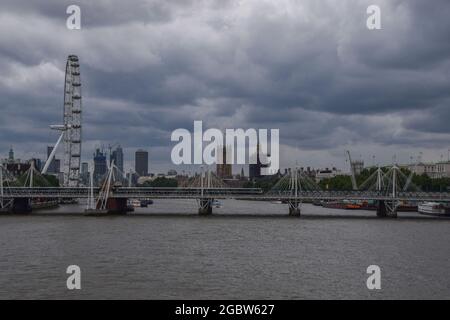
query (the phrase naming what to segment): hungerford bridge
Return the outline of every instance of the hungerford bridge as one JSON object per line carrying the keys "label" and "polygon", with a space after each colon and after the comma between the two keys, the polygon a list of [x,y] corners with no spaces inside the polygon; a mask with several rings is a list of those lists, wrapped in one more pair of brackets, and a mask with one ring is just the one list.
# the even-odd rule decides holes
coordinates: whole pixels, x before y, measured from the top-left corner
{"label": "hungerford bridge", "polygon": [[[373,200],[377,202],[377,215],[381,217],[396,217],[398,207],[401,201],[433,201],[450,202],[450,193],[423,193],[412,182],[412,174],[406,177],[396,165],[386,170],[379,168],[358,188],[352,167],[352,181],[353,191],[346,192],[324,191],[300,170],[292,169],[278,181],[270,191],[263,193],[261,189],[249,188],[231,188],[210,172],[203,173],[186,186],[177,188],[141,188],[123,187],[117,177],[123,176],[112,162],[100,188],[92,187],[92,175],[90,187],[79,187],[81,149],[82,139],[82,116],[80,69],[79,58],[75,55],[71,55],[67,58],[64,89],[63,123],[50,128],[60,131],[60,135],[42,171],[38,173],[33,162],[23,179],[16,179],[2,166],[0,172],[0,212],[22,213],[31,211],[33,201],[40,201],[62,199],[87,199],[86,214],[98,215],[116,212],[127,212],[127,199],[196,199],[199,206],[199,214],[207,215],[212,213],[212,204],[214,199],[232,198],[245,200],[278,201],[288,204],[289,215],[300,216],[302,202],[318,200],[330,201],[337,200]],[[45,182],[45,175],[58,147],[62,143],[64,147],[64,155],[62,168],[63,178],[62,187],[42,187],[42,183],[36,183],[37,179]]]}
{"label": "hungerford bridge", "polygon": [[35,181],[45,179],[32,165],[27,173],[22,186],[16,186],[13,179],[5,169],[1,166],[0,175],[0,211],[5,212],[19,213],[31,211],[31,202],[36,199],[44,200],[69,199],[87,199],[86,215],[105,215],[115,213],[126,213],[128,209],[127,203],[128,199],[193,199],[197,200],[200,215],[211,215],[214,199],[230,199],[266,201],[281,201],[288,205],[289,215],[300,216],[302,203],[306,201],[314,201],[321,200],[328,201],[351,200],[358,201],[371,200],[377,203],[377,217],[396,217],[399,204],[403,201],[431,201],[450,202],[450,193],[435,193],[423,192],[411,182],[413,175],[407,176],[395,165],[387,169],[378,168],[371,175],[356,191],[324,191],[300,169],[290,169],[286,175],[282,176],[272,189],[264,193],[259,188],[231,188],[210,171],[205,172],[193,178],[189,184],[183,187],[169,188],[139,187],[123,187],[118,174],[118,168],[112,162],[101,186],[93,187],[91,178],[90,187],[35,187]]}

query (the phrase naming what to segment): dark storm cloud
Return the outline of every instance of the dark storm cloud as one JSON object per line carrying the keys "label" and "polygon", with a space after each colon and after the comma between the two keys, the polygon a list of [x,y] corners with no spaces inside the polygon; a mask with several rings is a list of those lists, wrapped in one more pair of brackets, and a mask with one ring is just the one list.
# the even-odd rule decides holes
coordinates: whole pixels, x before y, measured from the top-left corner
{"label": "dark storm cloud", "polygon": [[409,129],[421,132],[426,132],[435,133],[446,134],[450,133],[449,117],[450,109],[450,98],[441,105],[439,105],[432,109],[427,112],[418,112],[409,117],[405,123],[405,127]]}
{"label": "dark storm cloud", "polygon": [[[31,2],[4,0],[0,17],[0,103],[2,110],[0,134],[0,149],[4,154],[9,145],[34,141],[33,148],[43,149],[56,138],[48,133],[47,125],[61,121],[65,58],[73,52],[80,56],[83,88],[84,138],[88,147],[118,141],[128,148],[146,147],[169,151],[171,131],[181,127],[191,129],[193,120],[203,120],[207,127],[232,128],[240,127],[279,128],[282,144],[307,150],[334,150],[350,145],[397,146],[404,148],[447,148],[449,135],[450,67],[450,43],[447,38],[450,27],[450,3],[445,0],[435,0],[432,4],[421,0],[345,1],[244,0],[240,1],[49,1],[39,0]],[[71,4],[79,4],[82,11],[82,30],[72,31],[66,29],[66,7]],[[366,7],[371,4],[379,4],[382,11],[382,30],[370,31],[366,28]]]}
{"label": "dark storm cloud", "polygon": [[433,1],[433,4],[422,1],[414,0],[412,1],[395,1],[396,4],[391,7],[393,15],[387,22],[387,27],[393,26],[394,33],[384,39],[390,41],[386,41],[383,46],[377,48],[377,42],[372,42],[372,44],[362,41],[358,45],[356,42],[354,47],[360,50],[363,54],[359,55],[360,59],[372,67],[378,68],[420,70],[437,67],[443,62],[448,61],[450,53],[450,43],[448,40],[448,33],[450,29],[450,21],[448,17],[450,14],[450,6],[447,0],[441,0]]}
{"label": "dark storm cloud", "polygon": [[77,5],[83,8],[83,22],[87,27],[110,26],[122,24],[130,22],[155,23],[161,23],[170,20],[172,5],[188,5],[191,1],[171,1],[172,3],[164,1],[149,1],[135,0],[131,3],[126,1],[83,1],[61,0],[35,0],[31,2],[10,0],[3,0],[2,7],[5,11],[12,12],[19,14],[30,14],[61,21],[65,23],[66,16],[60,14],[65,13],[68,6],[73,5]]}

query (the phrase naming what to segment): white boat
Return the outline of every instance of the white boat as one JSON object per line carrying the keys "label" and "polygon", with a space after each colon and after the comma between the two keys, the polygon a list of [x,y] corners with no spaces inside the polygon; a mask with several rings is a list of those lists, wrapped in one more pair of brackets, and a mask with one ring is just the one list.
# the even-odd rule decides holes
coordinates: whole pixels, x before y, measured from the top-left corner
{"label": "white boat", "polygon": [[222,203],[221,202],[217,200],[213,200],[212,205],[213,206],[216,208],[220,208],[222,207]]}
{"label": "white boat", "polygon": [[138,199],[131,199],[133,200],[129,200],[129,205],[133,207],[141,207],[141,201]]}
{"label": "white boat", "polygon": [[424,202],[426,203],[419,204],[418,207],[418,212],[422,214],[434,215],[443,216],[450,215],[450,207],[443,205],[445,204],[434,202]]}

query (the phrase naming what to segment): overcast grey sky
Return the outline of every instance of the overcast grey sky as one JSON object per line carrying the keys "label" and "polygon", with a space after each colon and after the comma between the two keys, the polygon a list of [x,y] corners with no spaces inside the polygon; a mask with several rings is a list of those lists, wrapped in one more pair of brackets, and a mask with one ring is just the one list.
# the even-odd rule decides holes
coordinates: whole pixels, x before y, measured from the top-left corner
{"label": "overcast grey sky", "polygon": [[[424,151],[424,160],[439,160],[442,153],[446,159],[450,141],[450,2],[446,0],[340,0],[282,0],[198,1],[194,0],[158,1],[122,1],[2,0],[0,14],[0,157],[5,158],[11,144],[21,159],[36,157],[44,159],[46,146],[55,142],[58,136],[47,125],[61,122],[65,61],[70,53],[80,57],[83,97],[83,161],[91,159],[95,146],[118,142],[124,146],[128,168],[138,147],[150,151],[150,171],[163,171],[170,167],[171,132],[179,127],[192,130],[193,120],[203,120],[206,127],[229,128],[280,128],[281,167],[298,163],[303,166],[345,168],[345,150],[350,148],[355,158],[362,156],[370,165],[374,154],[377,161],[390,162],[394,153],[402,163]],[[71,4],[80,5],[82,13],[82,30],[66,29],[66,7]],[[366,9],[372,3],[381,7],[382,30],[368,30]]]}

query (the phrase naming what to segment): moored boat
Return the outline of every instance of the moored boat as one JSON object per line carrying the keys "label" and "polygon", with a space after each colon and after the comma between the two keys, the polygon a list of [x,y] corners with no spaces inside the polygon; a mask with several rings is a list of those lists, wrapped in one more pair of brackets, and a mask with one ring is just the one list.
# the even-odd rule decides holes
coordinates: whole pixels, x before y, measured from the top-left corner
{"label": "moored boat", "polygon": [[214,199],[216,200],[213,200],[212,205],[216,208],[220,208],[222,207],[222,203],[218,200]]}
{"label": "moored boat", "polygon": [[361,209],[361,205],[360,204],[356,202],[353,202],[346,200],[342,201],[339,201],[323,202],[322,206],[325,208],[339,209],[352,210],[359,210]]}
{"label": "moored boat", "polygon": [[45,209],[54,208],[59,206],[58,200],[52,200],[38,199],[32,201],[31,204],[32,209],[35,210]]}
{"label": "moored boat", "polygon": [[315,206],[323,206],[324,201],[322,200],[316,200],[311,203]]}
{"label": "moored boat", "polygon": [[130,199],[132,200],[128,200],[128,202],[129,206],[134,207],[141,207],[141,201],[138,199]]}
{"label": "moored boat", "polygon": [[149,199],[142,199],[144,200],[140,200],[140,207],[149,207],[147,206],[153,204],[153,200]]}
{"label": "moored boat", "polygon": [[418,212],[422,214],[428,215],[445,216],[450,216],[450,206],[435,202],[427,202],[419,204],[418,208]]}
{"label": "moored boat", "polygon": [[[418,211],[418,207],[416,203],[406,202],[402,202],[398,205],[397,210],[397,212],[416,212]],[[361,210],[368,210],[373,211],[377,210],[377,205],[376,201],[370,200],[372,201],[363,201],[361,205]]]}

